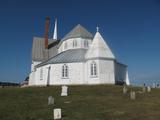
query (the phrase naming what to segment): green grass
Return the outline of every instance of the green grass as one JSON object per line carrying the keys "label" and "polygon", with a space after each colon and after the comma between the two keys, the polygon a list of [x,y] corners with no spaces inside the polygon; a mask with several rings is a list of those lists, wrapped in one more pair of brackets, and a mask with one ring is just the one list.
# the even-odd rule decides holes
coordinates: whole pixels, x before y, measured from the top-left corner
{"label": "green grass", "polygon": [[[125,94],[126,95],[122,94],[122,86],[102,85],[96,86],[69,86],[69,96],[65,97],[60,97],[61,90],[61,86],[46,87],[24,88],[0,88],[0,120],[52,120],[53,118],[52,113],[54,108],[62,108],[62,120],[160,120],[160,89],[152,89],[151,93],[143,93],[145,94],[136,93],[136,100],[129,100],[129,93]],[[55,99],[55,105],[48,106],[47,99],[51,94]],[[131,89],[139,92],[142,88],[129,88],[129,92]],[[63,103],[67,101],[70,101],[70,103]]]}

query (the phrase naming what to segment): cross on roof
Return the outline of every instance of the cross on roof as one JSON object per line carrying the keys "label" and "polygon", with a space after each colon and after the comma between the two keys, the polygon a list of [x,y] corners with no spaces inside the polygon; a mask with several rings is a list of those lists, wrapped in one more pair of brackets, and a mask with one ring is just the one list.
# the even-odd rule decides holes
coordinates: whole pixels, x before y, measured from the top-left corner
{"label": "cross on roof", "polygon": [[97,28],[97,32],[99,32],[99,27],[97,25],[96,30]]}

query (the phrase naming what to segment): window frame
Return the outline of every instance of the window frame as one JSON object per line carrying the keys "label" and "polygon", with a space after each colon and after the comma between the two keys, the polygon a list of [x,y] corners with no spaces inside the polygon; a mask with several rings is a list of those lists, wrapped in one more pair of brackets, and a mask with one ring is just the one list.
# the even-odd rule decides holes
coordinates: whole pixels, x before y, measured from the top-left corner
{"label": "window frame", "polygon": [[84,47],[86,47],[86,49],[89,45],[88,40],[84,40]]}
{"label": "window frame", "polygon": [[68,65],[64,64],[62,67],[61,77],[64,79],[68,79],[69,77],[69,69]]}
{"label": "window frame", "polygon": [[77,47],[77,40],[73,40],[73,48],[76,47]]}
{"label": "window frame", "polygon": [[97,77],[98,77],[97,66],[96,62],[94,61],[92,61],[90,65],[90,75],[92,78]]}

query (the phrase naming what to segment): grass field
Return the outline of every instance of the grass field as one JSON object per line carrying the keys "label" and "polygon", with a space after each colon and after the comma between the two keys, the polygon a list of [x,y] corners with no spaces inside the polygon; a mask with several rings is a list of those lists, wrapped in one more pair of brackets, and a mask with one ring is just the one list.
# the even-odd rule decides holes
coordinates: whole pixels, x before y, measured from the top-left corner
{"label": "grass field", "polygon": [[[51,87],[46,87],[24,88],[0,88],[0,120],[52,120],[53,118],[52,113],[54,108],[62,108],[62,120],[160,120],[160,89],[152,89],[151,93],[142,93],[144,94],[136,93],[136,100],[129,100],[129,93],[125,94],[126,95],[122,94],[122,86],[102,85],[96,86],[69,86],[69,96],[65,97],[60,97],[61,90],[61,86]],[[47,99],[51,94],[55,99],[55,105],[48,106]],[[129,88],[129,92],[131,89],[139,92],[142,88]],[[69,102],[71,103],[64,103]]]}

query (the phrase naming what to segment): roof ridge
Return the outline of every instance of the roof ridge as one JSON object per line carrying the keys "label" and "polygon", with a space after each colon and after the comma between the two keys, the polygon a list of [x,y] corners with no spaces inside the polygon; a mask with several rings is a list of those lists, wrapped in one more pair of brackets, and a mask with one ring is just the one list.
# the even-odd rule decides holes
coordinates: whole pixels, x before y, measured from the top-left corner
{"label": "roof ridge", "polygon": [[82,26],[82,25],[79,24],[77,25],[67,34],[66,34],[62,40],[68,39],[71,38],[75,38],[79,37],[84,38],[91,38],[92,40],[93,36],[87,29]]}

